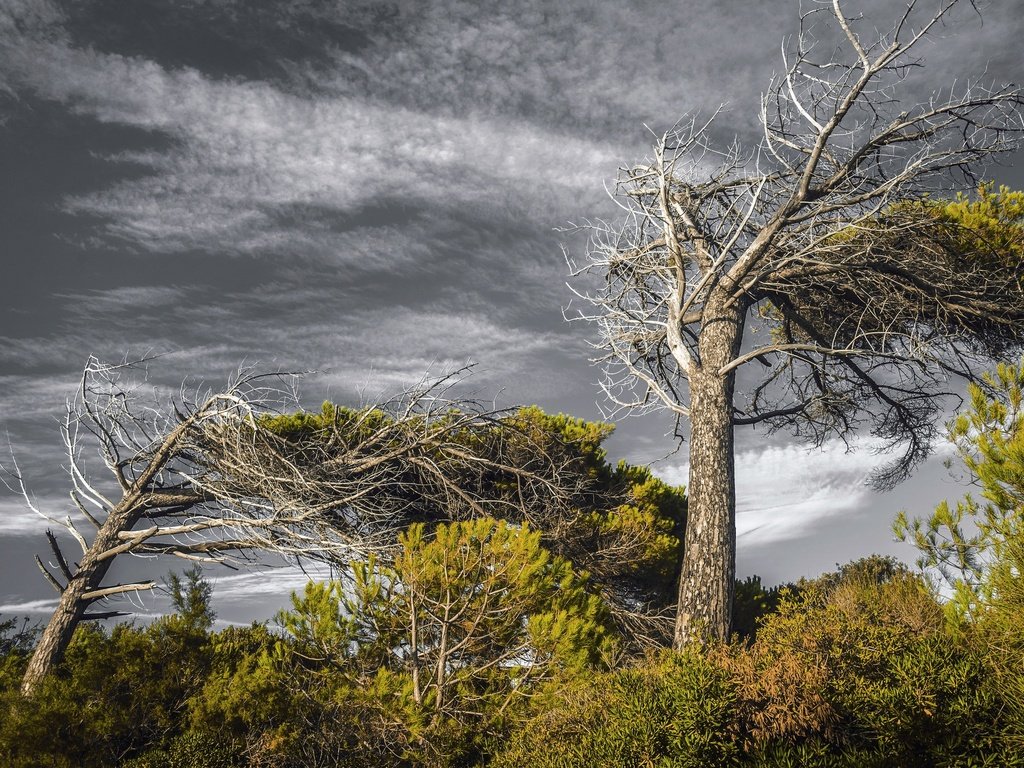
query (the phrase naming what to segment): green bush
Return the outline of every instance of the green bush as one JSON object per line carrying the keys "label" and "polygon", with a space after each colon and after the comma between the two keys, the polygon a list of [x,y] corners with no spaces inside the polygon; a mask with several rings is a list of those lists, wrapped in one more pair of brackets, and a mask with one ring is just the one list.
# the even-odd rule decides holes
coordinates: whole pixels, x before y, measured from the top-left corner
{"label": "green bush", "polygon": [[755,644],[750,650],[734,650],[723,656],[740,683],[742,728],[753,746],[823,740],[838,754],[854,751],[859,759],[881,765],[942,765],[974,755],[980,759],[994,749],[1000,724],[999,705],[989,685],[984,661],[975,648],[947,626],[941,606],[921,580],[899,572],[883,583],[862,576],[834,585],[811,587],[781,606],[778,614],[764,621]]}
{"label": "green bush", "polygon": [[[552,692],[494,762],[501,768],[523,765],[557,768],[584,766],[749,766],[758,768],[815,767],[885,768],[1022,765],[1020,711],[1020,656],[998,662],[984,628],[949,625],[941,604],[922,580],[878,557],[852,564],[783,595],[776,613],[763,619],[755,643],[710,647],[665,657]],[[1005,625],[985,630],[1008,637]],[[1007,696],[1013,684],[1018,699]]]}
{"label": "green bush", "polygon": [[403,757],[417,764],[466,765],[479,761],[492,749],[492,743],[514,727],[527,700],[547,682],[590,671],[615,654],[615,640],[603,605],[564,558],[553,556],[541,545],[541,532],[487,518],[438,526],[430,533],[419,523],[400,536],[394,564],[384,566],[373,561],[353,564],[353,583],[344,588],[339,582],[308,585],[302,596],[293,596],[293,608],[278,618],[293,639],[290,647],[325,691],[331,690],[335,707],[342,696],[347,707],[395,728],[389,739],[403,745]]}
{"label": "green bush", "polygon": [[741,750],[733,719],[737,695],[725,669],[698,650],[682,654],[669,654],[638,667],[605,674],[559,691],[544,701],[537,715],[512,736],[509,743],[492,764],[497,768],[524,766],[549,768],[658,766],[664,768],[740,765]]}
{"label": "green bush", "polygon": [[213,637],[214,657],[206,684],[189,700],[188,733],[196,738],[210,738],[226,746],[226,754],[244,754],[250,766],[272,765],[278,768],[301,768],[308,765],[363,767],[397,765],[403,750],[400,742],[404,734],[389,726],[381,715],[384,692],[378,689],[363,693],[336,665],[306,657],[294,641],[275,634],[260,624],[247,628],[229,628]]}
{"label": "green bush", "polygon": [[174,738],[182,730],[189,697],[203,685],[211,658],[207,630],[212,620],[209,604],[210,595],[197,570],[172,581],[172,597],[180,613],[159,619],[143,629],[131,624],[118,625],[108,632],[91,624],[80,624],[62,661],[44,681],[40,691],[29,700],[20,695],[20,673],[24,670],[25,648],[15,648],[0,666],[1,706],[5,716],[0,718],[0,764],[13,768],[43,765],[61,767],[109,766]]}
{"label": "green bush", "polygon": [[109,633],[89,625],[79,627],[63,661],[45,681],[39,693],[30,699],[21,698],[16,680],[8,679],[9,688],[4,692],[6,716],[0,720],[0,764],[11,766],[111,766],[131,755],[174,736],[181,729],[188,698],[202,685],[208,662],[207,635],[170,616],[143,629],[130,625],[119,625]]}
{"label": "green bush", "polygon": [[122,768],[240,768],[249,764],[238,752],[234,745],[226,745],[216,736],[194,732],[187,732],[173,739],[166,749],[153,750],[122,763]]}
{"label": "green bush", "polygon": [[735,582],[735,588],[731,631],[741,640],[751,641],[756,638],[757,628],[763,619],[777,610],[782,598],[783,591],[787,587],[779,586],[764,588],[759,576],[754,575]]}

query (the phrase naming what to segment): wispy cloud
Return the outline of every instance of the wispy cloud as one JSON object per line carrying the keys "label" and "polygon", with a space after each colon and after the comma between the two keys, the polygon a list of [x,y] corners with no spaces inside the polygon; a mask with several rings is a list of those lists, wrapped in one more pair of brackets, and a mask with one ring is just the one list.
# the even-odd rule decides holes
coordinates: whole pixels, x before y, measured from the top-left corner
{"label": "wispy cloud", "polygon": [[[466,213],[482,222],[504,216],[510,207],[542,228],[561,222],[560,215],[600,210],[600,186],[618,164],[643,152],[643,123],[659,131],[685,112],[731,102],[736,110],[723,120],[723,133],[751,133],[758,94],[778,65],[777,40],[794,29],[796,9],[785,3],[694,2],[683,5],[649,2],[630,4],[576,2],[554,9],[539,0],[466,5],[435,3],[396,6],[386,20],[374,3],[326,4],[313,15],[352,31],[362,42],[353,50],[309,34],[307,44],[325,47],[314,70],[297,63],[295,80],[245,80],[73,43],[61,25],[70,23],[52,3],[18,1],[0,19],[9,33],[0,55],[12,88],[26,89],[102,121],[158,132],[174,139],[165,150],[111,152],[108,159],[150,169],[148,175],[66,201],[69,210],[105,219],[108,234],[150,251],[199,249],[222,253],[328,257],[351,266],[412,264],[423,254],[413,237],[402,243],[358,222],[360,210],[384,200],[431,204],[432,216]],[[1009,47],[1020,19],[993,7],[993,22],[974,36],[953,36],[927,51],[938,70],[980,57],[979,46],[996,55]],[[251,14],[242,6],[228,2],[220,16],[174,6],[181,27],[240,20],[239,35]],[[313,5],[280,3],[275,26],[294,37],[294,24],[310,21]],[[76,15],[78,37],[88,40],[88,11]],[[890,15],[880,2],[877,18]]]}
{"label": "wispy cloud", "polygon": [[171,305],[182,302],[188,293],[183,287],[175,286],[145,285],[127,285],[103,289],[92,289],[77,293],[55,293],[54,298],[68,301],[80,308],[82,315],[87,310],[90,315],[110,313],[130,312],[137,315],[141,311],[157,309],[163,310]]}
{"label": "wispy cloud", "polygon": [[[869,504],[874,495],[867,482],[872,471],[886,459],[875,452],[873,443],[863,440],[854,442],[851,451],[840,441],[830,441],[818,450],[797,444],[772,446],[738,451],[736,457],[737,506],[737,533],[743,546],[760,546],[798,537],[820,521],[860,509]],[[655,469],[668,482],[686,485],[689,466],[685,464]]]}
{"label": "wispy cloud", "polygon": [[[54,528],[53,524],[29,509],[21,498],[14,496],[0,497],[0,536],[20,536],[36,534],[40,535],[48,528]],[[38,508],[45,512],[62,509],[65,515],[70,504],[67,497],[48,496],[32,499]]]}
{"label": "wispy cloud", "polygon": [[[726,45],[693,56],[685,39],[703,36],[698,26],[673,24],[674,11],[654,2],[631,13],[588,3],[552,14],[546,5],[529,0],[513,8],[501,3],[490,10],[435,4],[402,9],[384,24],[370,4],[353,6],[343,21],[357,26],[372,44],[356,52],[333,50],[335,69],[320,68],[311,87],[214,77],[194,68],[167,68],[156,61],[77,46],[62,32],[57,10],[18,25],[0,55],[13,83],[99,120],[159,132],[175,139],[168,149],[111,153],[108,160],[150,169],[148,175],[66,201],[68,210],[105,219],[108,234],[140,247],[160,252],[198,248],[218,253],[266,253],[331,257],[352,266],[409,264],[424,255],[415,240],[374,248],[382,233],[364,225],[334,226],[380,200],[431,204],[431,216],[469,216],[484,224],[513,213],[543,230],[600,206],[602,181],[633,154],[644,123],[668,125],[681,111],[702,105],[728,81],[744,91],[751,88],[741,65],[726,66]],[[680,78],[652,77],[650,65],[669,64],[676,55],[701,65]],[[722,15],[711,2],[696,13],[711,27]],[[588,205],[565,211],[565,202],[582,197]],[[281,24],[294,21],[282,3]]]}
{"label": "wispy cloud", "polygon": [[[264,369],[318,370],[317,388],[329,387],[335,396],[350,399],[360,386],[374,381],[384,389],[402,388],[430,370],[437,372],[474,363],[481,364],[477,382],[497,390],[500,385],[514,384],[519,397],[525,397],[523,380],[513,380],[516,371],[536,369],[531,385],[550,381],[552,387],[585,386],[585,382],[569,383],[566,371],[547,363],[579,343],[569,326],[538,324],[536,314],[515,304],[488,306],[480,300],[451,301],[420,296],[393,297],[410,304],[352,300],[314,286],[275,291],[271,285],[212,300],[178,288],[144,290],[133,287],[66,297],[72,323],[82,330],[57,337],[12,339],[0,357],[7,365],[61,367],[89,352],[115,360],[127,349],[162,354],[150,365],[154,384],[177,385],[184,371],[217,387],[243,361]],[[57,410],[77,384],[75,374],[42,380],[34,376],[4,377],[7,387],[0,409],[5,424]],[[173,326],[176,338],[164,334]],[[557,305],[548,311],[557,316]]]}
{"label": "wispy cloud", "polygon": [[[67,103],[101,120],[164,132],[180,140],[165,152],[126,152],[111,156],[113,162],[128,162],[150,168],[151,175],[66,201],[70,211],[104,217],[110,234],[151,250],[206,249],[220,253],[326,254],[358,264],[369,258],[392,265],[417,258],[418,248],[404,247],[366,253],[372,240],[366,227],[354,223],[347,232],[334,230],[331,224],[384,197],[412,204],[428,201],[454,211],[485,208],[499,217],[509,195],[519,196],[536,213],[544,212],[554,190],[596,191],[621,152],[609,143],[554,132],[520,120],[473,116],[445,117],[347,96],[309,98],[286,93],[266,83],[214,81],[193,70],[168,71],[152,62],[68,47],[61,43],[33,42],[11,52],[6,63],[41,95]],[[294,215],[296,208],[315,206],[322,224]]]}
{"label": "wispy cloud", "polygon": [[260,595],[269,595],[286,597],[293,591],[301,591],[309,581],[327,580],[332,577],[332,571],[327,567],[312,563],[301,569],[293,565],[288,566],[259,568],[242,573],[226,576],[210,570],[207,574],[214,591],[214,598],[219,601],[249,598]]}
{"label": "wispy cloud", "polygon": [[57,599],[40,599],[33,600],[0,604],[0,615],[20,614],[40,614],[47,615],[51,614],[57,605]]}

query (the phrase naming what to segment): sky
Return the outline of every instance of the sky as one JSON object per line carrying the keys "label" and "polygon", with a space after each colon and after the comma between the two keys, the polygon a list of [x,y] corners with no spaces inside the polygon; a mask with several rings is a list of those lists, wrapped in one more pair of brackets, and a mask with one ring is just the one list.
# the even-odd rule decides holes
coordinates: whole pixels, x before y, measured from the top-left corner
{"label": "sky", "polygon": [[[528,403],[594,420],[603,416],[587,327],[562,319],[571,298],[562,249],[579,254],[586,243],[564,229],[569,223],[617,216],[609,190],[617,168],[646,156],[654,137],[685,114],[725,106],[714,135],[749,142],[755,134],[758,96],[781,65],[780,43],[797,29],[797,0],[714,0],[398,2],[195,0],[1,0],[0,22],[0,421],[41,508],[61,516],[69,511],[57,419],[88,355],[109,360],[154,353],[153,382],[224,382],[239,365],[314,371],[302,383],[304,402],[356,403],[365,392],[393,392],[423,376],[474,362],[473,389],[504,406]],[[812,451],[784,436],[742,429],[737,437],[739,572],[775,583],[817,573],[870,552],[914,556],[892,540],[888,525],[900,508],[921,514],[962,491],[943,466],[944,448],[907,483],[885,495],[870,491],[864,480],[880,458],[867,438]],[[980,73],[997,82],[1020,81],[1023,17],[1007,2],[957,14],[922,50],[926,67],[914,76],[919,93]],[[0,613],[45,617],[55,603],[31,559],[45,550],[45,522],[0,488]],[[307,577],[272,564],[255,572],[209,571],[220,618],[234,622],[270,616]],[[687,464],[665,413],[619,421],[610,456],[647,465],[672,483],[685,483]],[[848,3],[865,28],[891,23],[889,3]],[[1013,155],[988,175],[1024,187],[1024,161]],[[171,564],[148,561],[119,564],[126,572],[164,573]],[[162,611],[160,598],[146,598],[139,615]]]}

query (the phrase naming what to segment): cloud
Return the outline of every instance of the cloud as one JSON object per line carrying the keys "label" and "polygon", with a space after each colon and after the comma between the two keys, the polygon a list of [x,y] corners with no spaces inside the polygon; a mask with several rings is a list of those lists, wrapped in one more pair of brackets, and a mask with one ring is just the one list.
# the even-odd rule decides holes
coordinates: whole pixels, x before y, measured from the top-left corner
{"label": "cloud", "polygon": [[[61,43],[28,42],[8,55],[8,65],[43,97],[61,101],[100,120],[166,133],[178,139],[168,151],[113,153],[109,159],[150,169],[151,174],[66,201],[68,211],[106,219],[109,235],[158,252],[197,248],[224,253],[287,253],[293,255],[326,255],[365,267],[374,260],[392,266],[424,255],[414,242],[384,250],[372,249],[377,229],[354,223],[349,231],[334,231],[331,220],[346,218],[384,197],[413,204],[429,201],[443,210],[483,212],[500,217],[510,195],[535,214],[543,213],[553,190],[596,191],[620,154],[610,143],[555,132],[515,119],[496,119],[474,115],[440,116],[348,96],[310,98],[286,93],[266,83],[214,81],[193,70],[168,71],[149,61],[71,48]],[[325,224],[319,227],[307,217],[288,221],[295,206],[316,206]]]}
{"label": "cloud", "polygon": [[54,298],[65,300],[77,305],[83,316],[87,311],[90,316],[108,313],[137,313],[141,310],[164,309],[185,299],[187,292],[185,288],[177,286],[143,285],[125,285],[112,288],[87,290],[77,293],[55,293]]}
{"label": "cloud", "polygon": [[[432,217],[467,213],[484,227],[513,209],[540,231],[579,213],[606,211],[600,185],[621,161],[637,157],[649,141],[640,126],[662,130],[690,109],[715,109],[723,99],[735,104],[721,124],[723,134],[752,132],[758,92],[778,65],[777,41],[796,26],[796,10],[784,3],[743,4],[702,1],[679,6],[654,2],[629,4],[574,2],[556,9],[539,0],[493,3],[398,3],[384,12],[377,4],[281,3],[276,11],[252,12],[236,2],[176,5],[150,0],[146,13],[174,19],[176,35],[203,34],[212,24],[224,42],[242,42],[247,30],[277,28],[296,60],[296,78],[245,79],[189,66],[165,44],[152,41],[153,59],[131,42],[132,16],[96,21],[97,8],[85,3],[70,20],[45,1],[36,12],[22,0],[6,13],[9,41],[0,46],[0,59],[12,84],[102,121],[158,132],[174,140],[168,149],[108,153],[108,160],[148,169],[147,175],[66,200],[67,210],[104,219],[108,236],[155,253],[199,249],[218,254],[268,254],[328,258],[351,267],[393,268],[432,256],[400,220],[385,230],[359,223],[359,212],[384,200],[430,205]],[[994,23],[929,48],[938,70],[980,47],[996,55],[1010,47],[1020,23],[992,8]],[[312,19],[350,31],[358,46],[333,46],[313,28],[301,31]],[[238,49],[237,56],[266,57],[250,45]],[[320,63],[312,68],[302,63],[315,48]],[[104,39],[107,48],[88,45],[90,33]],[[888,18],[892,13],[881,4],[872,18]],[[120,24],[123,34],[106,34]],[[352,223],[338,232],[337,221]]]}
{"label": "cloud", "polygon": [[[12,496],[0,497],[0,536],[21,536],[35,534],[42,534],[48,527],[53,528],[54,524],[44,519],[28,508],[20,497]],[[38,508],[45,512],[50,510],[64,508],[65,515],[70,504],[66,497],[48,496],[33,499]]]}
{"label": "cloud", "polygon": [[62,26],[66,18],[58,6],[50,0],[6,0],[0,11],[0,34],[3,40],[12,41],[22,37],[37,39],[63,39],[65,35]]}
{"label": "cloud", "polygon": [[0,615],[9,614],[42,614],[47,615],[51,614],[57,605],[57,599],[39,599],[19,602],[0,604]]}
{"label": "cloud", "polygon": [[[240,364],[246,361],[261,369],[317,370],[316,387],[329,387],[335,397],[352,398],[362,384],[395,390],[427,373],[480,363],[474,383],[493,388],[509,384],[521,398],[542,396],[514,374],[523,370],[536,370],[528,384],[560,388],[586,386],[585,382],[570,383],[555,360],[580,345],[572,328],[559,323],[557,303],[547,306],[547,321],[531,303],[511,301],[489,303],[480,297],[450,295],[445,287],[436,298],[415,292],[415,286],[390,285],[390,302],[348,294],[343,286],[308,284],[280,286],[262,284],[250,290],[211,297],[201,288],[116,289],[66,296],[69,324],[78,330],[53,336],[11,339],[2,358],[9,366],[59,368],[89,351],[103,359],[120,359],[126,349],[162,353],[150,366],[153,383],[168,387],[179,385],[182,370],[217,387]],[[6,385],[0,418],[5,425],[57,411],[76,386],[76,372],[44,379],[27,375],[0,378]],[[530,286],[519,286],[529,295]]]}
{"label": "cloud", "polygon": [[[850,452],[841,441],[830,441],[819,449],[793,444],[741,450],[736,453],[737,537],[746,546],[761,546],[799,537],[816,524],[830,517],[854,512],[870,504],[874,494],[867,483],[868,475],[886,459],[874,452],[876,445],[865,439],[853,443]],[[670,483],[686,485],[689,467],[685,464],[654,469],[658,475]]]}
{"label": "cloud", "polygon": [[[393,222],[388,231],[358,223],[363,210],[384,200],[431,207],[427,219],[469,217],[487,232],[490,223],[514,214],[537,232],[603,207],[602,182],[647,142],[641,124],[666,125],[728,82],[749,89],[749,78],[736,74],[750,64],[726,65],[722,48],[692,55],[685,40],[703,36],[696,26],[674,24],[664,4],[649,3],[631,13],[587,3],[555,13],[531,0],[514,7],[496,3],[491,9],[440,3],[398,9],[385,24],[373,4],[354,4],[341,20],[374,42],[356,52],[333,50],[335,68],[320,68],[312,86],[215,76],[195,68],[165,66],[149,58],[70,43],[68,35],[41,34],[42,20],[0,47],[0,59],[16,86],[106,123],[135,127],[171,137],[171,146],[159,150],[107,152],[108,161],[147,170],[143,176],[65,200],[67,210],[106,221],[106,235],[145,250],[161,252],[195,249],[231,254],[265,253],[327,257],[361,269],[414,263],[430,256],[404,221]],[[675,55],[710,68],[670,80],[652,75],[647,58],[666,63]],[[67,27],[85,42],[90,18],[79,9]],[[298,16],[282,4],[280,27],[291,35]],[[694,11],[712,26],[719,15],[713,3]],[[365,82],[351,79],[354,67],[366,75]],[[179,16],[196,15],[197,8],[183,7]],[[62,30],[59,16],[50,20],[50,29]],[[338,232],[337,221],[354,222]],[[651,48],[638,57],[629,49]],[[317,210],[319,220],[300,211]]]}
{"label": "cloud", "polygon": [[822,519],[855,511],[867,504],[872,493],[867,483],[869,474],[884,460],[874,453],[870,444],[861,441],[851,453],[842,443],[835,441],[827,444],[821,449],[808,449],[798,445],[770,447],[764,450],[741,451],[737,457],[737,479],[739,495],[737,506],[737,535],[747,542],[759,545],[796,537]]}
{"label": "cloud", "polygon": [[[58,413],[62,410],[67,398],[72,395],[79,381],[80,375],[80,371],[46,374],[22,374],[0,375],[0,390],[3,394],[0,404],[0,425],[6,428],[20,420],[36,420],[42,416]],[[57,355],[72,355],[73,340],[67,347],[61,346],[56,352],[42,351],[31,359],[35,362],[54,363],[59,359]],[[19,366],[22,360],[30,359],[26,357],[13,357],[0,356],[0,360],[12,367]],[[77,347],[79,354],[85,363],[84,347]],[[16,341],[0,337],[0,346],[6,346],[8,341]],[[31,340],[23,346],[31,347]],[[64,356],[65,363],[70,359]]]}
{"label": "cloud", "polygon": [[235,575],[224,576],[211,571],[206,574],[213,588],[214,601],[243,601],[260,596],[275,596],[284,599],[293,591],[301,592],[309,581],[327,580],[333,575],[330,568],[312,562],[301,569],[293,565],[260,568]]}

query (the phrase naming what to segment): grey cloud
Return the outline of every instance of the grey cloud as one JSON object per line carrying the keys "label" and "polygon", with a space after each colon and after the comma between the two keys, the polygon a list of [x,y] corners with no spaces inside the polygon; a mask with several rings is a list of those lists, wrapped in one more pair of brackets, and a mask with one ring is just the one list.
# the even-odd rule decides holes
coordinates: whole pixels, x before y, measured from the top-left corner
{"label": "grey cloud", "polygon": [[[128,348],[162,355],[151,364],[153,382],[173,389],[185,372],[218,385],[243,359],[262,368],[315,369],[323,372],[316,387],[328,387],[340,398],[351,398],[368,377],[393,390],[405,386],[427,371],[479,363],[481,371],[474,379],[494,392],[524,367],[538,371],[529,382],[540,389],[530,394],[518,385],[506,395],[517,402],[542,397],[544,391],[585,388],[585,381],[571,381],[570,372],[548,364],[578,344],[571,329],[555,324],[549,331],[533,326],[513,307],[422,301],[412,306],[383,302],[348,305],[343,297],[326,290],[296,288],[275,292],[270,285],[251,292],[220,297],[217,303],[202,309],[180,299],[182,288],[168,288],[155,291],[115,290],[74,297],[70,316],[94,321],[89,331],[67,336],[59,342],[29,338],[8,345],[7,364],[57,366],[82,349],[115,360]],[[10,377],[4,404],[8,424],[54,411],[74,389],[76,375],[55,376],[42,388],[35,377]],[[139,315],[137,301],[148,306],[154,298],[174,305],[155,308],[153,315]],[[131,328],[131,333],[112,345],[107,326]],[[174,342],[160,333],[169,324],[177,326],[179,338]]]}
{"label": "grey cloud", "polygon": [[57,603],[57,599],[38,599],[34,600],[22,601],[11,603],[0,604],[0,615],[42,614],[47,615],[51,614],[56,607]]}
{"label": "grey cloud", "polygon": [[[625,14],[599,6],[590,10],[561,8],[558,14],[529,3],[518,9],[431,5],[401,9],[374,34],[389,40],[365,54],[386,56],[370,66],[387,78],[366,92],[337,92],[316,96],[291,94],[269,84],[214,80],[195,70],[169,70],[152,61],[26,37],[6,50],[6,63],[28,87],[102,120],[165,132],[180,139],[168,152],[122,152],[109,160],[151,169],[152,174],[99,192],[69,199],[69,210],[107,217],[111,235],[157,250],[197,247],[230,252],[270,251],[346,253],[359,250],[353,240],[286,224],[279,212],[299,202],[350,212],[382,195],[502,209],[508,197],[525,202],[525,214],[545,212],[569,190],[588,195],[596,206],[601,181],[629,151],[617,136],[611,144],[597,117],[620,113],[637,130],[645,117],[619,96],[664,108],[680,99],[645,94],[645,83],[666,87],[635,62],[648,56],[618,56],[616,46],[641,45],[642,34],[668,35],[672,25],[649,13],[664,13],[663,4]],[[542,121],[506,99],[508,87],[523,90],[542,102],[561,105],[563,93],[585,95],[589,103],[571,106],[563,121]],[[563,65],[567,50],[577,56],[579,68]],[[715,17],[706,7],[697,13],[710,24]],[[362,23],[377,24],[377,15],[362,13]],[[587,41],[614,28],[610,39]],[[695,60],[722,55],[719,48]],[[690,77],[691,89],[703,78]],[[686,50],[686,39],[672,42]],[[696,34],[688,24],[683,35]]]}
{"label": "grey cloud", "polygon": [[0,535],[15,535],[31,533],[40,533],[46,528],[46,522],[26,507],[15,497],[0,499]]}
{"label": "grey cloud", "polygon": [[[818,574],[852,558],[873,553],[890,554],[911,562],[917,553],[910,545],[894,542],[888,528],[897,511],[904,509],[912,515],[926,515],[943,498],[956,498],[964,493],[946,469],[946,460],[953,457],[953,448],[941,442],[932,457],[918,470],[915,479],[889,493],[874,492],[865,482],[872,470],[887,459],[876,440],[858,440],[849,447],[835,440],[818,449],[783,442],[741,449],[737,454],[737,494],[738,568],[741,575],[758,574],[768,583],[780,583]],[[688,464],[668,461],[655,466],[655,472],[667,481],[678,484],[686,483]]]}
{"label": "grey cloud", "polygon": [[[12,419],[23,418],[36,419],[43,413],[52,413],[63,405],[67,397],[73,392],[78,380],[78,373],[73,371],[69,373],[65,370],[59,373],[49,374],[14,374],[0,375],[0,389],[4,396],[0,408],[0,417],[6,426]],[[12,367],[21,366],[21,361],[6,359],[5,364]],[[46,357],[47,362],[53,363],[52,358]],[[32,342],[26,342],[24,346],[32,346]],[[85,362],[84,356],[81,362]]]}
{"label": "grey cloud", "polygon": [[[7,0],[0,11],[0,109],[5,115],[0,207],[10,215],[4,229],[4,310],[0,339],[0,418],[42,498],[60,507],[62,449],[54,422],[87,354],[116,359],[131,351],[165,353],[153,366],[153,384],[166,394],[187,376],[217,385],[243,360],[265,368],[316,369],[302,386],[312,406],[325,397],[351,403],[367,390],[392,392],[432,369],[480,363],[466,387],[503,404],[539,402],[546,408],[596,418],[594,374],[586,365],[585,329],[562,324],[559,308],[568,301],[559,240],[578,253],[582,242],[552,230],[568,220],[617,215],[602,186],[620,164],[644,155],[652,137],[686,111],[731,103],[717,130],[724,137],[749,134],[757,96],[779,64],[778,43],[795,28],[796,0],[601,3],[530,0],[377,3],[204,1]],[[760,510],[773,544],[744,550],[792,552],[812,532],[828,540],[853,516],[850,505],[882,503],[860,494],[861,459],[834,453],[819,461],[814,476],[826,493],[809,506],[782,488],[782,473],[744,452],[776,484],[777,502]],[[926,52],[929,77],[941,81],[992,58],[994,74],[1018,73],[1022,19],[1011,4],[990,4],[983,28],[970,13]],[[643,461],[659,459],[674,446],[666,419],[654,417],[624,421],[610,443],[613,455]],[[1,540],[0,568],[21,556],[21,521]],[[892,15],[891,2],[850,2],[871,20]],[[875,536],[836,543],[873,550],[885,534],[882,524]],[[246,601],[243,579],[224,593],[232,606]],[[21,584],[25,576],[5,571],[0,580]],[[797,468],[801,454],[783,454]]]}
{"label": "grey cloud", "polygon": [[[167,152],[125,152],[109,159],[152,169],[153,173],[105,190],[69,199],[68,210],[110,219],[109,233],[154,250],[196,247],[229,252],[277,250],[288,241],[291,254],[316,247],[316,240],[329,234],[280,225],[282,218],[266,212],[311,204],[344,212],[357,210],[384,196],[395,196],[414,205],[427,201],[500,210],[508,194],[529,199],[542,189],[594,190],[619,153],[610,144],[543,129],[522,121],[471,116],[444,117],[343,97],[310,100],[285,93],[265,84],[214,82],[191,70],[169,72],[150,62],[68,48],[61,44],[27,43],[9,56],[9,63],[45,97],[62,100],[99,119],[167,133],[181,140]],[[351,243],[328,237],[326,245],[334,252],[351,251]],[[543,199],[532,204],[538,211],[551,201]]]}
{"label": "grey cloud", "polygon": [[369,41],[365,33],[346,23],[344,4],[328,0],[305,0],[298,2],[251,3],[244,0],[137,0],[127,4],[114,0],[80,0],[66,4],[66,22],[77,45],[119,54],[145,56],[169,68],[194,68],[218,77],[238,77],[301,84],[303,69],[327,66],[336,52],[361,50]]}
{"label": "grey cloud", "polygon": [[[820,448],[811,448],[798,444],[778,444],[740,450],[736,456],[737,491],[737,530],[741,547],[762,547],[803,536],[808,529],[832,516],[846,514],[876,502],[879,495],[873,493],[866,482],[871,471],[885,459],[878,454],[879,443],[860,439],[849,446],[839,441],[830,441]],[[685,483],[689,465],[659,467],[658,473],[668,481],[679,484]]]}
{"label": "grey cloud", "polygon": [[[196,69],[168,69],[155,61],[23,36],[21,43],[8,46],[6,63],[27,86],[101,120],[165,132],[178,140],[168,151],[123,152],[109,160],[149,168],[152,174],[67,201],[69,211],[106,218],[108,234],[157,252],[195,248],[224,253],[351,254],[352,262],[362,262],[374,239],[365,229],[339,233],[330,216],[342,221],[382,198],[399,198],[411,204],[478,206],[498,212],[509,197],[527,214],[545,212],[571,195],[583,195],[599,210],[600,179],[610,177],[617,162],[635,154],[636,133],[627,139],[608,120],[665,126],[682,112],[733,100],[735,111],[723,117],[723,131],[747,132],[756,99],[778,57],[773,46],[792,21],[785,5],[689,4],[684,8],[646,2],[625,10],[612,4],[551,7],[531,1],[501,5],[419,3],[382,14],[357,4],[346,11],[374,44],[339,55],[342,62],[357,56],[376,77],[366,89],[335,87],[317,92],[294,92],[276,83],[217,79]],[[285,31],[326,7],[283,3],[277,23]],[[1013,24],[1000,25],[998,10],[994,32],[984,31],[992,51],[1006,49]],[[298,206],[321,210],[323,224],[288,215]],[[555,112],[538,116],[520,102],[526,95]],[[385,263],[401,262],[411,248],[374,256]],[[85,5],[106,13],[107,4]]]}

